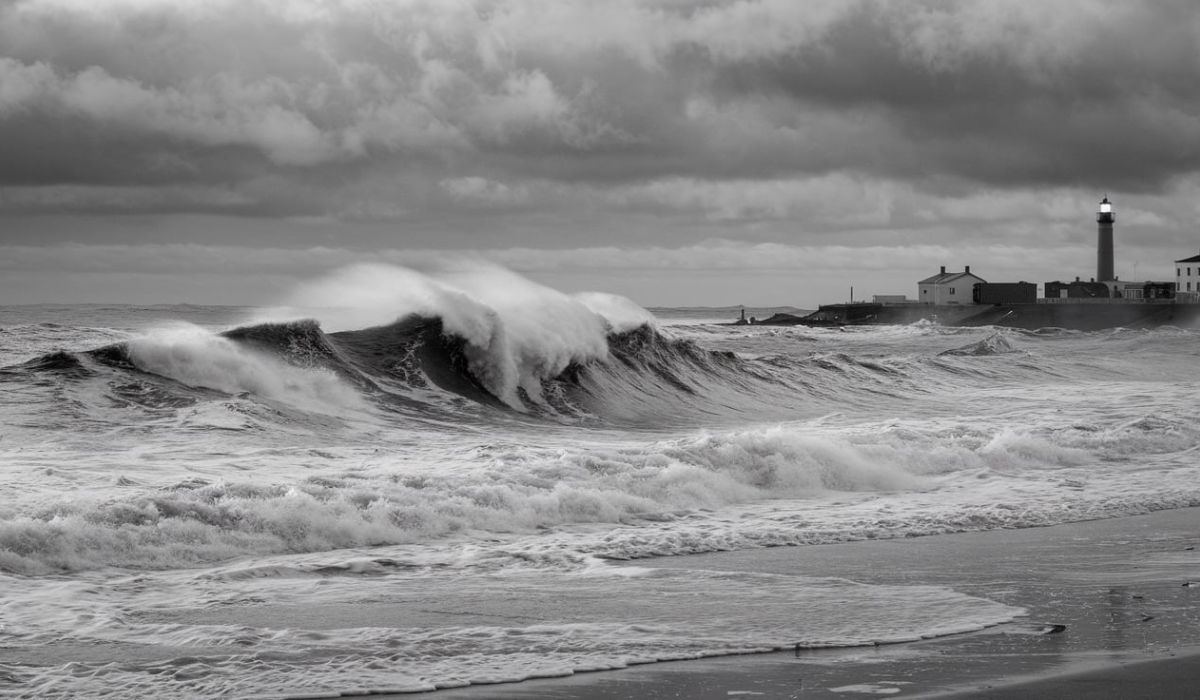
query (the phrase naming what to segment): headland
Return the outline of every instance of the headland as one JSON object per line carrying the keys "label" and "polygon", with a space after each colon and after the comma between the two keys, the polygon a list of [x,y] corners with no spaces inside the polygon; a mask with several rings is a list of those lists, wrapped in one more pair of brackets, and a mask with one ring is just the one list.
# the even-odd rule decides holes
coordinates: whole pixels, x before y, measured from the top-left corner
{"label": "headland", "polygon": [[861,302],[824,305],[809,315],[776,314],[755,324],[762,325],[850,326],[895,324],[902,325],[925,321],[951,326],[996,326],[1034,330],[1042,328],[1059,328],[1088,331],[1116,328],[1144,329],[1165,326],[1200,327],[1200,304],[1180,303],[1171,300],[1135,301],[1106,300],[1098,303],[1048,303],[1044,302],[955,305]]}
{"label": "headland", "polygon": [[839,326],[882,324],[908,324],[921,321],[957,326],[1000,326],[1033,330],[1050,327],[1084,331],[1100,330],[1118,327],[1140,329],[1170,325],[1188,327],[1200,326],[1200,255],[1174,260],[1173,280],[1121,281],[1114,272],[1114,228],[1116,215],[1107,196],[1101,201],[1096,217],[1097,227],[1096,275],[1090,279],[1058,280],[1037,284],[1025,281],[989,282],[966,266],[962,271],[949,271],[942,265],[939,272],[917,282],[917,296],[912,299],[899,294],[874,295],[872,302],[854,302],[851,289],[851,302],[823,305],[810,315],[775,314],[763,320],[746,319],[744,311],[736,324]]}

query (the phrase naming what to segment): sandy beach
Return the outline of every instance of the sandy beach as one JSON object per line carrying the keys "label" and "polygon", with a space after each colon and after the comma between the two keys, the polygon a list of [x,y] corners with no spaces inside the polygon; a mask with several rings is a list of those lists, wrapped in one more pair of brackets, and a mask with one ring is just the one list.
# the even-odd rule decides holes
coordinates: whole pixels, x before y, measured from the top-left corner
{"label": "sandy beach", "polygon": [[716,553],[636,562],[637,566],[754,571],[835,576],[866,583],[935,584],[1024,608],[1029,614],[1015,622],[971,633],[915,642],[836,650],[804,650],[665,663],[507,685],[481,686],[430,693],[437,700],[544,698],[591,700],[626,698],[849,698],[866,696],[1028,698],[1075,697],[1110,698],[1193,698],[1200,675],[1200,586],[1187,584],[1200,582],[1200,511],[1179,509],[1138,516],[1049,527],[956,534],[907,539]]}

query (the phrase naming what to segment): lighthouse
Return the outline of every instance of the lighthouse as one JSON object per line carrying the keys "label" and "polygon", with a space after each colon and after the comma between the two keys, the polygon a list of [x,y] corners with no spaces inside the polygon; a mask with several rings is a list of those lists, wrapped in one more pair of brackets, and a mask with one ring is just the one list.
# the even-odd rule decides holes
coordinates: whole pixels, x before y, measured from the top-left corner
{"label": "lighthouse", "polygon": [[1097,257],[1097,267],[1096,282],[1114,281],[1113,226],[1115,219],[1111,204],[1106,196],[1100,203],[1097,215],[1098,228]]}

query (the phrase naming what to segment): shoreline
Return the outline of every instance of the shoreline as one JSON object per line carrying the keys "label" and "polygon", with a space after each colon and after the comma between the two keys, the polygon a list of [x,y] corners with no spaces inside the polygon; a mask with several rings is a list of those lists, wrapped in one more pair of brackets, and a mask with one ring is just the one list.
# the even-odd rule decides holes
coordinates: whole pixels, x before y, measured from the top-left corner
{"label": "shoreline", "polygon": [[1200,647],[1192,647],[1159,657],[1139,658],[1114,661],[1115,665],[1094,661],[1085,668],[1019,678],[1006,679],[973,687],[911,697],[952,700],[960,698],[987,698],[991,700],[1015,700],[1033,698],[1047,698],[1085,697],[1109,700],[1124,700],[1130,698],[1188,698],[1194,696],[1196,680],[1200,680]]}
{"label": "shoreline", "polygon": [[[910,674],[908,681],[880,680],[871,671],[860,675],[872,678],[827,682],[807,676],[804,664],[796,662],[789,651],[659,663],[612,671],[587,671],[571,676],[398,695],[373,696],[385,698],[429,697],[433,700],[495,698],[499,700],[621,700],[625,698],[682,698],[708,700],[741,696],[751,698],[854,698],[866,695],[942,700],[981,698],[988,700],[1056,700],[1060,698],[1086,697],[1097,700],[1162,699],[1185,699],[1195,697],[1195,684],[1200,678],[1200,647],[1192,647],[1155,657],[1077,661],[1033,675],[992,678],[972,677],[971,671],[958,670],[961,683],[931,691],[922,687],[928,678]],[[947,668],[943,678],[953,678],[956,671]]]}
{"label": "shoreline", "polygon": [[[507,684],[473,686],[418,694],[431,700],[519,699],[614,700],[621,698],[851,698],[867,696],[938,698],[984,697],[1001,699],[1086,696],[1104,698],[1191,698],[1200,675],[1200,586],[1183,585],[1200,580],[1200,554],[1196,550],[1200,509],[1187,508],[1119,518],[1026,529],[960,533],[917,538],[723,552],[629,562],[633,566],[661,568],[747,570],[842,577],[854,581],[946,586],[957,591],[1026,608],[1026,617],[984,630],[912,642],[863,647],[791,651],[666,662]],[[1062,632],[1051,632],[1052,625],[1066,625]]]}

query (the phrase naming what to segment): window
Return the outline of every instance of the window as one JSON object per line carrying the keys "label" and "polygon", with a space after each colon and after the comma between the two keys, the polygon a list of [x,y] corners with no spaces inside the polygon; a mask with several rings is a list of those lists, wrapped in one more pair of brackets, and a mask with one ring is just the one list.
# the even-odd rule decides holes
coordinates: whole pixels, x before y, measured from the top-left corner
{"label": "window", "polygon": [[1186,283],[1186,291],[1191,291],[1191,282],[1187,282],[1189,283]]}
{"label": "window", "polygon": [[953,287],[950,287],[949,289],[949,293],[950,295],[954,295],[956,291],[957,290]]}

